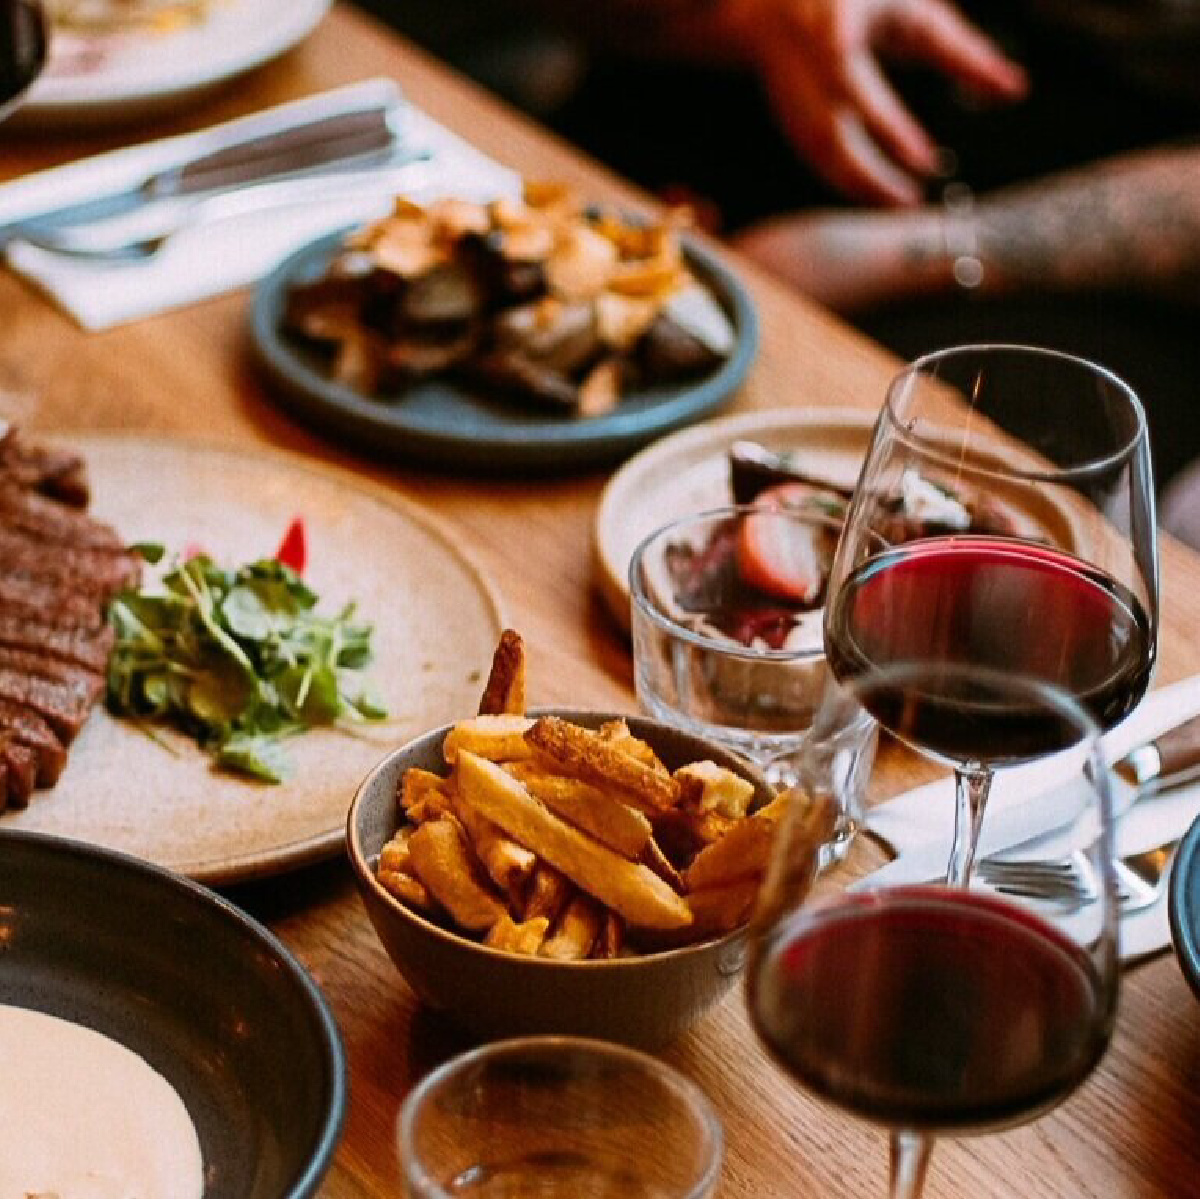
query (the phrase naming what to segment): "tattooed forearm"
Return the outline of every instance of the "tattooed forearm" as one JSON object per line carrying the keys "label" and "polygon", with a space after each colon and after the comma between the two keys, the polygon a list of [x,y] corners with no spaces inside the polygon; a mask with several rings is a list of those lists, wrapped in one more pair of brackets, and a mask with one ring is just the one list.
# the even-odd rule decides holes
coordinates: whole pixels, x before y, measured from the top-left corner
{"label": "tattooed forearm", "polygon": [[1159,149],[1000,192],[980,201],[977,208],[977,239],[988,289],[1043,289],[1116,288],[1155,292],[1200,303],[1200,146]]}

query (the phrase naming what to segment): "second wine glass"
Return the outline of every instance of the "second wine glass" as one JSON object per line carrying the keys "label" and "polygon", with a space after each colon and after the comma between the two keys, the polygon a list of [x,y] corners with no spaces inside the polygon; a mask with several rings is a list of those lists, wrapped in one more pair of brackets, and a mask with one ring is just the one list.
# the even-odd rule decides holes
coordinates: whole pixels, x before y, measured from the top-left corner
{"label": "second wine glass", "polygon": [[[920,358],[893,381],[877,422],[832,570],[825,616],[825,644],[831,670],[842,683],[900,661],[1019,673],[1050,682],[1078,700],[1104,730],[1131,712],[1145,692],[1155,659],[1158,623],[1158,579],[1153,482],[1145,414],[1135,393],[1110,371],[1082,359],[1036,347],[989,345],[955,347]],[[960,884],[969,878],[993,770],[1059,750],[1055,732],[1032,710],[997,704],[994,695],[956,685],[962,674],[934,670],[922,692],[873,690],[871,712],[884,727],[957,770],[958,824],[947,879]]]}

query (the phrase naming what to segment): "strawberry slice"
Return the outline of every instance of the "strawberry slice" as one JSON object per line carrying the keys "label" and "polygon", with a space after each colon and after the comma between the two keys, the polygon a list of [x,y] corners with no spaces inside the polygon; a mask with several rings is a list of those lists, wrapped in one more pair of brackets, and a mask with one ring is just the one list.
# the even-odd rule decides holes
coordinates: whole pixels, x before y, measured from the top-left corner
{"label": "strawberry slice", "polygon": [[[821,530],[777,515],[792,506],[797,485],[786,484],[763,493],[754,506],[766,510],[762,516],[750,515],[743,519],[738,533],[736,556],[738,571],[743,583],[775,598],[811,606],[817,602],[823,591],[832,555],[832,537]],[[799,489],[808,494],[812,491],[799,484]]]}
{"label": "strawberry slice", "polygon": [[281,564],[290,568],[298,574],[302,574],[306,566],[307,558],[306,532],[303,518],[297,516],[291,522],[280,544],[273,557]]}

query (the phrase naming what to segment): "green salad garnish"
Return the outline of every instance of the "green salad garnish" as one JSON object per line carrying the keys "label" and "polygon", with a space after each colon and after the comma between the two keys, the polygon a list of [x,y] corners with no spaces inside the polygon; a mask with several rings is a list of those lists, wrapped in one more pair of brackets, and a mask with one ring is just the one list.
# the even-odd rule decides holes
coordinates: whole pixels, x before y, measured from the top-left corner
{"label": "green salad garnish", "polygon": [[[155,587],[124,590],[112,600],[108,614],[117,634],[107,673],[107,702],[114,712],[147,721],[168,720],[193,735],[220,766],[271,782],[282,782],[289,767],[282,744],[286,738],[317,726],[385,719],[386,711],[364,691],[360,671],[371,661],[371,625],[356,621],[353,602],[332,617],[317,614],[318,597],[293,569],[273,559],[263,559],[228,571],[203,554],[170,568]],[[149,547],[138,547],[147,561],[155,561]]]}

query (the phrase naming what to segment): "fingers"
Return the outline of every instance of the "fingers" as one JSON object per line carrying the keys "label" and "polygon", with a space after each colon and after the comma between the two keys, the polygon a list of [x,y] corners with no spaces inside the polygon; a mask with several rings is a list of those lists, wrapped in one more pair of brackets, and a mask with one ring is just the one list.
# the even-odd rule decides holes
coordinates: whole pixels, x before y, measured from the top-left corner
{"label": "fingers", "polygon": [[907,169],[883,151],[865,124],[858,105],[850,96],[832,95],[811,77],[791,73],[784,62],[781,70],[768,72],[766,82],[772,106],[786,136],[817,174],[843,194],[864,202],[888,205],[911,205],[921,198],[921,185],[912,168]]}
{"label": "fingers", "polygon": [[938,168],[938,151],[929,135],[904,104],[872,56],[864,54],[856,57],[849,65],[846,80],[849,99],[860,114],[863,126],[878,140],[883,150],[910,172],[920,176],[929,176]]}
{"label": "fingers", "polygon": [[941,0],[910,0],[889,5],[888,22],[896,53],[925,62],[966,86],[996,99],[1015,100],[1026,94],[1028,83],[1024,70],[1009,58],[986,36],[969,22],[954,8]]}

